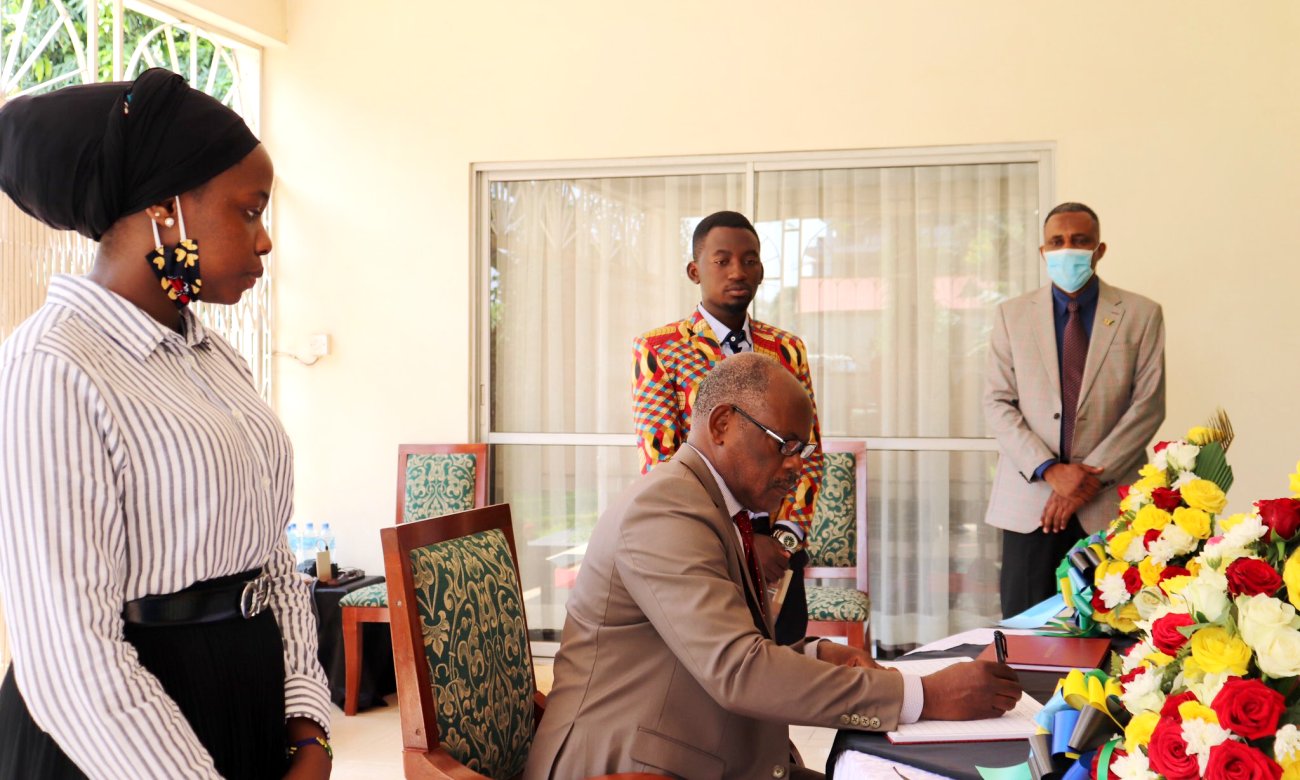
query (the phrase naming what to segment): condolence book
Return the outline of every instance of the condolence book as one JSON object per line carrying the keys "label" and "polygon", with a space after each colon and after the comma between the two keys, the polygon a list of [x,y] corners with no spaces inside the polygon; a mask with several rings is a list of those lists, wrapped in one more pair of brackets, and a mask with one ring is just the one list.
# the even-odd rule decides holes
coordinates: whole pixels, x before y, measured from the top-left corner
{"label": "condolence book", "polygon": [[[1098,668],[1104,660],[1110,647],[1110,640],[1105,638],[1083,638],[1008,634],[1006,638],[1007,646],[1007,664],[1014,669],[1050,671],[1066,671],[1077,668],[1085,670]],[[976,660],[996,661],[996,653],[993,645],[989,645]]]}

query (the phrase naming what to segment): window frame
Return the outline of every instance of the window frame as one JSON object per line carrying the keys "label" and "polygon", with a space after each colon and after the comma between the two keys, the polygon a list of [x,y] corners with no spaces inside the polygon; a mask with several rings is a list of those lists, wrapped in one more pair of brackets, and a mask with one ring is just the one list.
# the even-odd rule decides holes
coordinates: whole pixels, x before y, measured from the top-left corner
{"label": "window frame", "polygon": [[[1055,142],[1021,142],[1013,143],[825,151],[522,162],[475,163],[471,166],[470,235],[471,242],[469,416],[470,441],[507,445],[636,446],[636,433],[540,433],[491,430],[491,337],[488,298],[491,283],[490,202],[492,183],[513,181],[720,174],[743,174],[745,214],[757,213],[755,177],[762,172],[1022,163],[1031,162],[1037,165],[1040,216],[1055,204]],[[989,437],[827,437],[827,441],[865,441],[870,450],[925,451],[997,451],[996,439]],[[1046,282],[1045,270],[1039,269],[1040,281]]]}

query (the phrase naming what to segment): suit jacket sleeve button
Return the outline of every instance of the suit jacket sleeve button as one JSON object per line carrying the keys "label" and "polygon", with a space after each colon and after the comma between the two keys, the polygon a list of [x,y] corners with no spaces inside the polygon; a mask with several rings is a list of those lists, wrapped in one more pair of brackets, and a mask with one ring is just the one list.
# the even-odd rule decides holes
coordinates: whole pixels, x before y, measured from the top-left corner
{"label": "suit jacket sleeve button", "polygon": [[849,714],[844,714],[840,716],[840,721],[842,725],[849,725],[851,721]]}
{"label": "suit jacket sleeve button", "polygon": [[779,780],[786,776],[786,768],[781,765],[775,765],[771,775]]}
{"label": "suit jacket sleeve button", "polygon": [[872,729],[878,729],[880,726],[880,721],[878,717],[872,717],[870,720],[869,727]]}
{"label": "suit jacket sleeve button", "polygon": [[1061,416],[1060,413],[1056,413],[1053,415],[1053,419],[1058,420],[1059,420]]}

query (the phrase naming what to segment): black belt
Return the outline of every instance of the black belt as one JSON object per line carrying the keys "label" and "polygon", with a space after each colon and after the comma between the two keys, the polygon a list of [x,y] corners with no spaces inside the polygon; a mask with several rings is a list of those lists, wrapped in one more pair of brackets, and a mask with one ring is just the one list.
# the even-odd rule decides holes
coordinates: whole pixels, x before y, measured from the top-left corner
{"label": "black belt", "polygon": [[122,614],[124,621],[129,624],[148,626],[174,626],[213,623],[239,618],[249,619],[264,611],[269,601],[269,576],[259,570],[253,570],[240,574],[204,581],[172,594],[147,596],[125,603]]}

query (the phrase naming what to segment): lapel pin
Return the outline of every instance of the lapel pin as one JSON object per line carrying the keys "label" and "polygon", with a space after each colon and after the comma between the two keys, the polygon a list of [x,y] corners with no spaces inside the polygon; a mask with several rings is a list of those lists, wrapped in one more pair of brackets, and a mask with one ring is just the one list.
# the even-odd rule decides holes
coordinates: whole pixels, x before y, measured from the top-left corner
{"label": "lapel pin", "polygon": [[1114,324],[1115,321],[1111,318],[1107,318],[1103,321],[1106,326],[1110,326]]}

